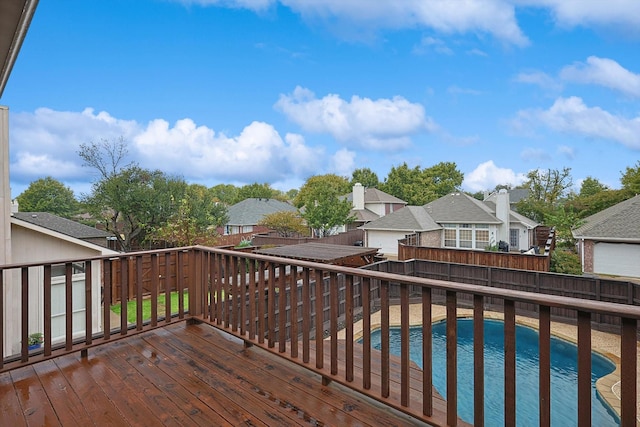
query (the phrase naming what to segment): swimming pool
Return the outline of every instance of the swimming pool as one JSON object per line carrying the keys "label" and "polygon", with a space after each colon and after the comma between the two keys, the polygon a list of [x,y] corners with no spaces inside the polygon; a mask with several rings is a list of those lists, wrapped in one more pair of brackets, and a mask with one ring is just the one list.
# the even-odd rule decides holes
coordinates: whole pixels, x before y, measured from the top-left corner
{"label": "swimming pool", "polygon": [[[551,414],[552,426],[577,426],[577,347],[572,343],[551,336]],[[516,408],[518,425],[539,425],[538,342],[538,332],[531,328],[516,324]],[[504,330],[502,321],[486,319],[484,323],[485,403],[485,426],[504,425]],[[467,422],[473,423],[473,319],[460,318],[458,322],[458,391],[458,415]],[[619,426],[619,419],[597,395],[595,384],[597,379],[612,372],[616,367],[612,362],[596,353],[592,353],[592,424],[599,426]],[[433,384],[440,395],[446,396],[446,321],[433,323]],[[422,368],[422,336],[420,327],[410,328],[410,358]],[[391,354],[400,355],[400,328],[392,328],[390,332]],[[372,347],[380,350],[380,330],[372,332]]]}

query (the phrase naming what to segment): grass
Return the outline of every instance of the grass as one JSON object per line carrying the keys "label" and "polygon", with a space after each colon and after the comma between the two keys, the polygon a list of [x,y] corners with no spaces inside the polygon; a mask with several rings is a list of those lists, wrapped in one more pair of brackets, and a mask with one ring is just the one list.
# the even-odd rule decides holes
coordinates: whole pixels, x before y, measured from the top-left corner
{"label": "grass", "polygon": [[[136,323],[136,301],[127,301],[127,319],[129,323]],[[144,298],[142,302],[142,317],[143,321],[151,319],[151,298]],[[160,294],[157,299],[158,309],[158,315],[163,317],[166,312],[165,294]],[[171,314],[179,312],[179,300],[177,292],[171,292],[170,301],[171,299]],[[110,309],[119,316],[121,313],[121,303],[111,305]],[[186,310],[188,307],[189,298],[188,293],[183,293],[184,307]]]}

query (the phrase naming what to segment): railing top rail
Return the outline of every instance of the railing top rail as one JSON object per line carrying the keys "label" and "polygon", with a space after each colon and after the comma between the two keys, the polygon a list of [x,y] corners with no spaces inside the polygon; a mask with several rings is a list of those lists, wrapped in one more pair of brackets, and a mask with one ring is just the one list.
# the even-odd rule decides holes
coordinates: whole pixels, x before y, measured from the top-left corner
{"label": "railing top rail", "polygon": [[583,299],[513,290],[493,288],[484,286],[409,276],[405,276],[394,273],[380,272],[350,267],[338,266],[307,261],[248,253],[240,253],[236,251],[215,248],[195,247],[201,250],[233,256],[240,256],[252,259],[280,263],[284,263],[301,267],[320,270],[327,272],[342,273],[362,277],[431,288],[485,296],[504,298],[510,300],[553,307],[572,309],[601,314],[607,314],[640,320],[640,307],[631,305],[589,300]]}

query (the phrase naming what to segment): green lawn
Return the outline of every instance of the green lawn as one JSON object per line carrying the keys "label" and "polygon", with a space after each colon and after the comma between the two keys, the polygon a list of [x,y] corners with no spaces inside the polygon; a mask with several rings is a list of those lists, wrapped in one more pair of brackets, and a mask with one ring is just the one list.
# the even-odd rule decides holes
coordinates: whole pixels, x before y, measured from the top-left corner
{"label": "green lawn", "polygon": [[[129,323],[136,323],[136,301],[127,301],[127,318]],[[143,321],[151,319],[151,298],[145,298],[142,302],[142,311]],[[171,292],[171,314],[178,313],[179,309],[179,301],[177,292]],[[166,295],[162,294],[158,296],[158,315],[163,317],[166,311],[165,296]],[[119,315],[121,314],[121,303],[111,305],[110,310]],[[187,309],[189,301],[188,293],[183,293],[184,303],[184,308]]]}

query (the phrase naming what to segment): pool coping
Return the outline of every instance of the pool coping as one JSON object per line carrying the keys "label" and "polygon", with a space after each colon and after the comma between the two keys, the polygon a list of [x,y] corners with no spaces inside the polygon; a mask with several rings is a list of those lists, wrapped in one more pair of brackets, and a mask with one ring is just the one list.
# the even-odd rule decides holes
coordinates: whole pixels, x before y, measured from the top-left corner
{"label": "pool coping", "polygon": [[[620,418],[621,414],[621,402],[619,394],[620,372],[620,336],[616,334],[593,330],[591,340],[592,350],[609,359],[615,366],[614,372],[596,380],[596,389],[599,395]],[[559,322],[551,321],[551,334],[561,339],[577,344],[577,326]],[[420,326],[422,322],[422,304],[409,304],[409,326]],[[389,324],[393,327],[400,326],[400,306],[394,305],[389,308]],[[516,315],[516,323],[539,330],[538,319],[524,316]],[[446,319],[445,306],[433,304],[432,309],[432,323]],[[379,329],[382,325],[380,318],[382,313],[378,311],[371,314],[371,330]],[[360,320],[354,324],[354,341],[360,339],[363,334],[363,322]],[[503,313],[491,311],[484,311],[484,319],[504,320]],[[473,317],[473,309],[457,308],[457,318],[463,318]],[[636,400],[639,406],[637,423],[640,427],[640,375],[638,380],[638,389],[639,396]],[[338,338],[345,338],[347,333],[343,330],[339,332]],[[640,366],[640,343],[638,343],[638,366]]]}

